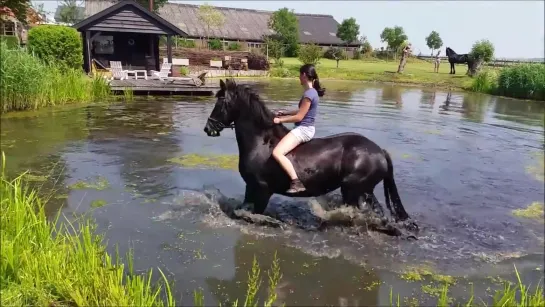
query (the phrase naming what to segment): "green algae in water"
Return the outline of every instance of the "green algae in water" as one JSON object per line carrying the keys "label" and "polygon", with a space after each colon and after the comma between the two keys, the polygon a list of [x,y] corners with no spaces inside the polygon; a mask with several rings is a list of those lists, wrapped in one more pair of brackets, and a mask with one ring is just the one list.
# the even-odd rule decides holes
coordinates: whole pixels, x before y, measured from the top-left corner
{"label": "green algae in water", "polygon": [[75,183],[69,186],[70,189],[88,189],[103,190],[109,187],[109,184],[105,177],[99,177],[97,181],[93,183],[93,182],[78,181]]}
{"label": "green algae in water", "polygon": [[68,194],[60,194],[62,195],[57,195],[53,198],[58,199],[66,199],[68,198]]}
{"label": "green algae in water", "polygon": [[28,173],[24,175],[24,179],[27,181],[38,182],[43,182],[47,180],[48,176],[40,175],[33,175]]}
{"label": "green algae in water", "polygon": [[454,284],[455,280],[453,276],[439,274],[434,272],[431,268],[424,266],[422,267],[414,267],[404,272],[401,276],[402,279],[409,281],[421,281],[428,277],[434,281],[443,283],[444,284]]}
{"label": "green algae in water", "polygon": [[218,168],[223,169],[238,170],[238,155],[207,155],[193,154],[189,154],[167,160],[172,163],[178,164],[184,167],[191,168]]}
{"label": "green algae in water", "polygon": [[99,208],[104,206],[108,203],[104,200],[100,199],[96,200],[93,200],[91,203],[91,207],[95,208]]}
{"label": "green algae in water", "polygon": [[539,202],[534,202],[526,208],[524,209],[516,209],[511,212],[515,216],[522,218],[530,219],[539,220],[543,221],[544,215],[544,204]]}
{"label": "green algae in water", "polygon": [[545,181],[545,155],[541,152],[533,154],[536,157],[534,158],[538,161],[534,164],[526,167],[526,171],[531,175],[537,180],[543,182]]}

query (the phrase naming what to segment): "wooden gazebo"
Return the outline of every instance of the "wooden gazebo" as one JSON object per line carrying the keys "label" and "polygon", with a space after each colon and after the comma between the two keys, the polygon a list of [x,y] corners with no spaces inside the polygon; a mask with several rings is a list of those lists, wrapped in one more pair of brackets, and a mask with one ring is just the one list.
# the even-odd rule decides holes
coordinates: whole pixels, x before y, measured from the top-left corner
{"label": "wooden gazebo", "polygon": [[121,61],[123,66],[129,69],[154,70],[160,70],[159,49],[159,37],[164,34],[167,38],[167,53],[168,61],[172,63],[172,36],[181,36],[186,38],[187,34],[155,13],[148,10],[133,0],[124,0],[97,13],[81,21],[73,26],[82,34],[83,41],[84,69],[87,73],[91,72],[92,60],[104,67],[110,67],[109,61]]}

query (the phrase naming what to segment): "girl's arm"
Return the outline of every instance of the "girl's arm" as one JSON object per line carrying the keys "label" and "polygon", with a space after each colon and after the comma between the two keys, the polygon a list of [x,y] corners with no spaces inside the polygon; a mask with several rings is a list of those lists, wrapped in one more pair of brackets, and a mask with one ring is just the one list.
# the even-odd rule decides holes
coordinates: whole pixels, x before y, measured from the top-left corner
{"label": "girl's arm", "polygon": [[301,121],[309,110],[311,103],[310,99],[306,98],[304,98],[299,109],[293,112],[296,114],[285,116],[277,117],[278,119],[278,123],[292,123]]}
{"label": "girl's arm", "polygon": [[296,113],[300,110],[293,110],[289,111],[285,110],[280,110],[276,112],[276,116],[285,116],[298,114]]}

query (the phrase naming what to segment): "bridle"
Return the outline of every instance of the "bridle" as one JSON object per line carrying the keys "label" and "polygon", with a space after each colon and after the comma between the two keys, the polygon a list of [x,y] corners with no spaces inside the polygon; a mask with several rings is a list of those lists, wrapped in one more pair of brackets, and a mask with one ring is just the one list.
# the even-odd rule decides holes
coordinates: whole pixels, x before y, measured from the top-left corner
{"label": "bridle", "polygon": [[220,129],[229,128],[233,129],[235,128],[235,124],[233,123],[229,125],[226,125],[222,123],[222,122],[211,117],[208,117],[209,124],[213,130],[220,131]]}

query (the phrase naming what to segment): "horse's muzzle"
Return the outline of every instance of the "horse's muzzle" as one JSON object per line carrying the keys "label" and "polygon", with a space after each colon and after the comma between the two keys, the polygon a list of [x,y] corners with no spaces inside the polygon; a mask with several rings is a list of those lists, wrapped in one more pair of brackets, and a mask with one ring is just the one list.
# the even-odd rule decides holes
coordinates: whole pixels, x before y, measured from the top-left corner
{"label": "horse's muzzle", "polygon": [[216,130],[217,129],[212,128],[209,122],[208,120],[205,126],[204,131],[207,135],[207,136],[212,137],[219,137],[220,135],[220,131]]}

